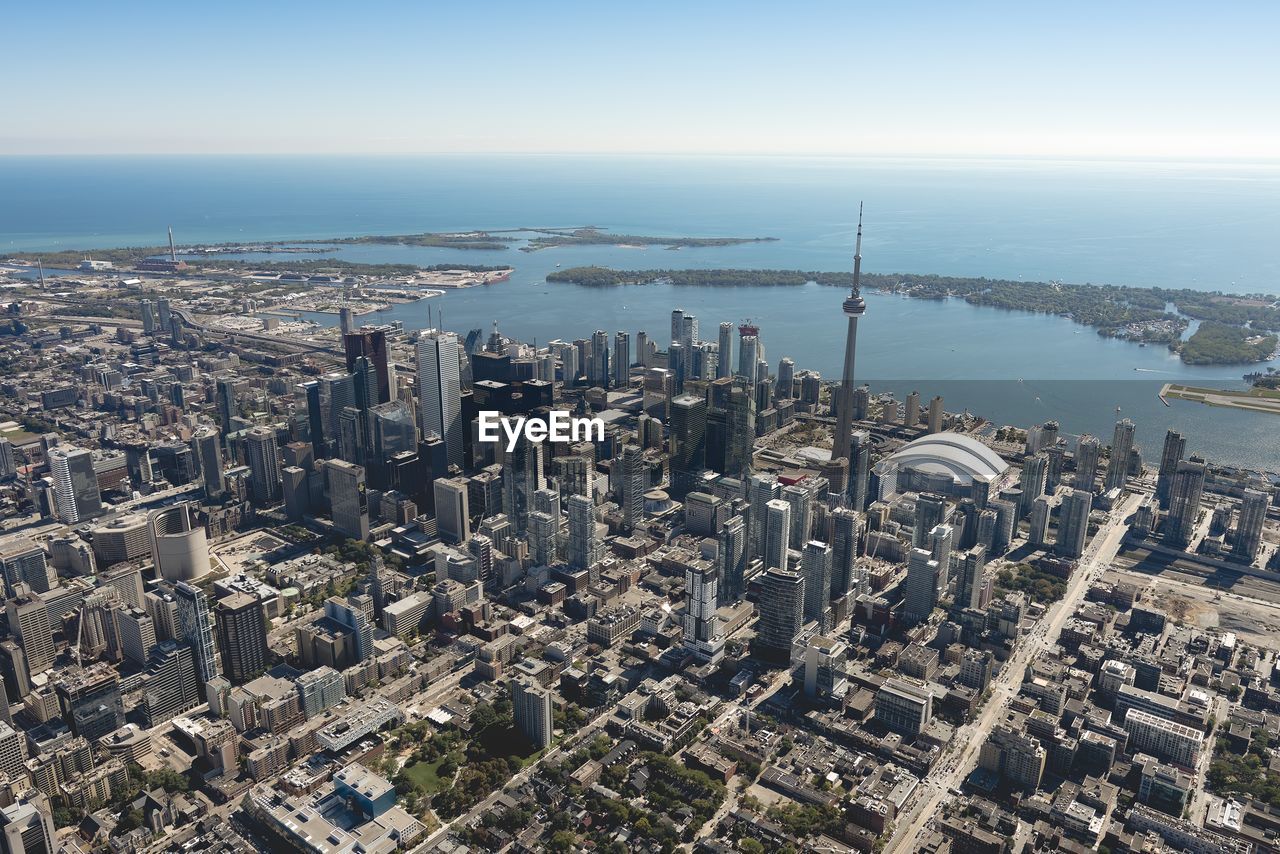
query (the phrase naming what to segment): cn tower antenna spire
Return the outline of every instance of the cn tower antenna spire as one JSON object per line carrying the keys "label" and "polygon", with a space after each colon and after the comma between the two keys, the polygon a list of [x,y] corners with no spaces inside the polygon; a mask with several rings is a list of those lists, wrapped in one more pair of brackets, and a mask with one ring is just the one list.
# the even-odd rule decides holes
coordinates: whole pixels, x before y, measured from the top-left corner
{"label": "cn tower antenna spire", "polygon": [[847,319],[847,334],[841,383],[837,391],[834,408],[836,419],[831,459],[849,458],[853,416],[853,387],[858,319],[866,312],[866,304],[860,293],[860,274],[862,227],[862,203],[860,202],[853,271],[853,278],[850,296],[843,303],[842,310]]}
{"label": "cn tower antenna spire", "polygon": [[860,295],[860,268],[861,256],[862,224],[863,202],[859,203],[859,216],[856,237],[853,274],[852,295],[856,297]]}

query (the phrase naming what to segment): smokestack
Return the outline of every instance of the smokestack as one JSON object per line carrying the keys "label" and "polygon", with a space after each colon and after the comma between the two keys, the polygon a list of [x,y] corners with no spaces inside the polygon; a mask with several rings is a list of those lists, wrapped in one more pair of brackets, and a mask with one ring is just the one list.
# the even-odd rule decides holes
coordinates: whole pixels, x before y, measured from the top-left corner
{"label": "smokestack", "polygon": [[177,260],[172,228],[170,225],[168,228],[168,235],[170,254],[170,260],[176,264]]}
{"label": "smokestack", "polygon": [[37,259],[39,279],[41,288],[44,289],[45,285],[45,278],[43,272],[43,268],[41,259]]}

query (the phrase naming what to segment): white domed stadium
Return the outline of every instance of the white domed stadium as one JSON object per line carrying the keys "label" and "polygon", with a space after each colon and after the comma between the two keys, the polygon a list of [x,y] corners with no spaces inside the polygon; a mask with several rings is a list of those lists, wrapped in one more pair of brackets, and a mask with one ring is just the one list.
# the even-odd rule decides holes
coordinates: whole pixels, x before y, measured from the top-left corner
{"label": "white domed stadium", "polygon": [[1000,456],[977,440],[959,433],[943,432],[925,436],[909,443],[877,465],[885,473],[894,470],[897,490],[929,491],[963,497],[972,496],[975,488],[988,491],[1010,468]]}

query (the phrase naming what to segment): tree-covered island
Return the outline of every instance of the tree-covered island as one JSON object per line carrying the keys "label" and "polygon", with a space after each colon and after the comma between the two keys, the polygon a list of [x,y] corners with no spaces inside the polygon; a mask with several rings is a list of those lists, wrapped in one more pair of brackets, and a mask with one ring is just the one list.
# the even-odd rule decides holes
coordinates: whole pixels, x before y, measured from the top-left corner
{"label": "tree-covered island", "polygon": [[[1184,289],[1034,282],[929,275],[863,273],[861,282],[868,288],[918,299],[962,299],[971,304],[1008,310],[1052,314],[1093,328],[1102,336],[1167,345],[1189,364],[1231,364],[1264,361],[1275,352],[1280,324],[1280,308],[1275,297],[1263,295],[1233,295]],[[694,270],[621,270],[597,266],[570,268],[549,273],[546,281],[600,287],[664,282],[684,286],[798,286],[812,282],[824,286],[849,287],[852,274],[845,272],[716,269]],[[1200,328],[1186,341],[1180,340],[1191,319],[1203,321]]]}

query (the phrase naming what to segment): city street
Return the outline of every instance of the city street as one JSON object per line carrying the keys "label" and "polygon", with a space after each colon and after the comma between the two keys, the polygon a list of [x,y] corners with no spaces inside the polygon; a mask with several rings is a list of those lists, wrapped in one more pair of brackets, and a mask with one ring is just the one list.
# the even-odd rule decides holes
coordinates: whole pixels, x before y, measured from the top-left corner
{"label": "city street", "polygon": [[1127,529],[1125,519],[1140,504],[1140,496],[1130,495],[1111,511],[1105,524],[1100,528],[1081,559],[1064,595],[1018,644],[1018,649],[991,683],[991,696],[976,720],[959,729],[933,772],[925,779],[913,797],[913,806],[900,816],[886,850],[892,853],[918,851],[929,825],[943,801],[953,789],[957,788],[973,769],[977,755],[991,730],[1001,718],[1010,699],[1017,694],[1027,664],[1047,649],[1083,599],[1089,587],[1105,570],[1116,553]]}

